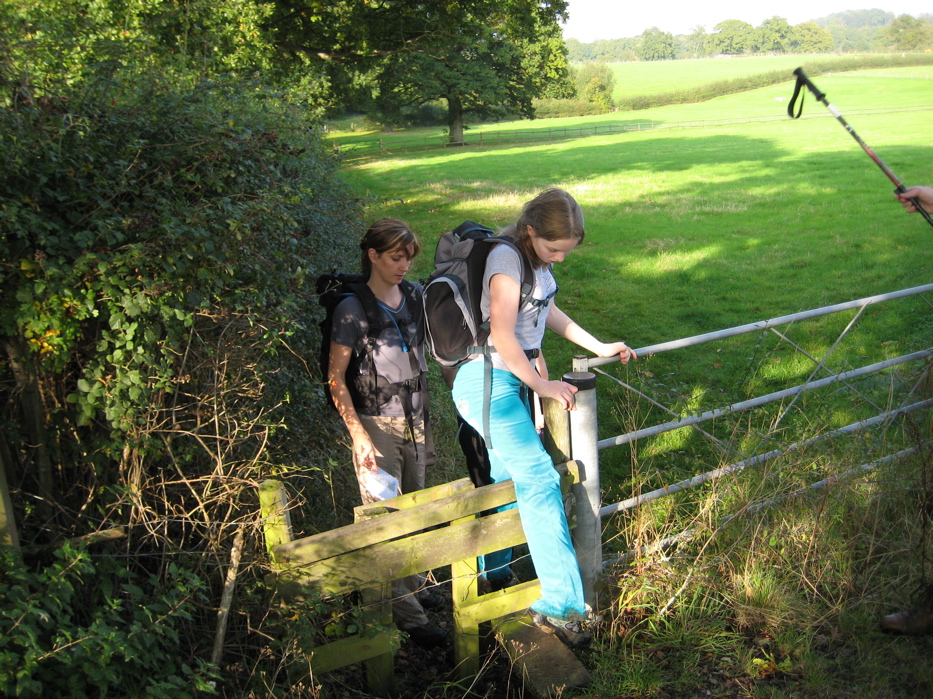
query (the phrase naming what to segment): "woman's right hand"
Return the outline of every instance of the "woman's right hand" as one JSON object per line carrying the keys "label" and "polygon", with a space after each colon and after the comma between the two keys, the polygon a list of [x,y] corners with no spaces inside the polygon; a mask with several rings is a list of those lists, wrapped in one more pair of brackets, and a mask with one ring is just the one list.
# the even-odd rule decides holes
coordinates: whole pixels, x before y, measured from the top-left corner
{"label": "woman's right hand", "polygon": [[562,381],[544,381],[540,390],[535,391],[540,396],[554,399],[558,401],[566,411],[575,409],[575,399],[574,394],[578,391],[577,387]]}
{"label": "woman's right hand", "polygon": [[361,466],[375,472],[378,467],[376,459],[376,452],[371,439],[367,434],[363,434],[354,436],[352,445],[355,462]]}
{"label": "woman's right hand", "polygon": [[918,186],[912,187],[901,193],[895,193],[896,197],[908,211],[912,213],[918,211],[913,200],[915,199],[928,211],[933,208],[933,187]]}

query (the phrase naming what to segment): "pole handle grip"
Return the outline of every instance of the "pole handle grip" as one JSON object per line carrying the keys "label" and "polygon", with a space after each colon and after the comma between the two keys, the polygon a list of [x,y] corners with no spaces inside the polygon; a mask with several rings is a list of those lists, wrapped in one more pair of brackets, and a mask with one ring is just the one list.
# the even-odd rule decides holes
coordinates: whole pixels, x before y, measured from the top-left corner
{"label": "pole handle grip", "polygon": [[826,94],[819,90],[811,80],[804,74],[802,67],[798,67],[792,73],[797,76],[798,85],[805,85],[813,94],[818,101],[824,101]]}
{"label": "pole handle grip", "polygon": [[[923,208],[917,197],[913,197],[908,200],[913,204],[917,211],[932,227],[933,225],[933,216]],[[899,184],[894,191],[899,194],[904,193],[907,189],[903,184]]]}

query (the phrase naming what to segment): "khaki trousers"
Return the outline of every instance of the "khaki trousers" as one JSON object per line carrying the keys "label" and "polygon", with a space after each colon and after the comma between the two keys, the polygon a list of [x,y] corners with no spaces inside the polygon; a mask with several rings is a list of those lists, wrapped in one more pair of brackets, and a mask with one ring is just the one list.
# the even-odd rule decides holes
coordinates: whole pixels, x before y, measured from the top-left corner
{"label": "khaki trousers", "polygon": [[[406,418],[359,415],[360,421],[372,440],[376,454],[377,466],[398,480],[402,494],[424,489],[426,468],[425,428],[423,416],[420,412],[413,417],[414,435],[413,440]],[[393,606],[393,619],[400,630],[407,630],[426,625],[429,621],[417,597],[417,593],[424,588],[426,581],[424,575],[416,574],[392,582]],[[357,462],[354,454],[354,465],[363,504],[372,504],[380,501],[366,490],[360,477],[364,468]]]}

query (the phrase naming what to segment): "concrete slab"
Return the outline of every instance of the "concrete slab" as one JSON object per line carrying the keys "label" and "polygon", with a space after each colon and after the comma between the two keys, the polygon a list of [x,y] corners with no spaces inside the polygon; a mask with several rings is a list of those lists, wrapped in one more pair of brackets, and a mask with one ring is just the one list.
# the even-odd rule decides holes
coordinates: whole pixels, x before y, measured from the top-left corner
{"label": "concrete slab", "polygon": [[523,680],[525,686],[534,696],[543,699],[561,695],[567,689],[585,687],[591,679],[588,671],[571,650],[554,635],[543,633],[528,618],[506,621],[496,627],[496,637],[508,654]]}

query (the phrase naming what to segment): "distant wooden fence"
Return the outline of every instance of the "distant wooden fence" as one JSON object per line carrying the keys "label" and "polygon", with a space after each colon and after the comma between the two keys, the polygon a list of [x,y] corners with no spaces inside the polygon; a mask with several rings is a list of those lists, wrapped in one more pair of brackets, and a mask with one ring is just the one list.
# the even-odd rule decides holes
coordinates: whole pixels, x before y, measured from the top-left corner
{"label": "distant wooden fence", "polygon": [[[540,585],[536,579],[491,594],[479,594],[477,556],[525,543],[518,508],[482,515],[516,501],[511,481],[476,489],[467,478],[370,505],[355,508],[355,524],[292,541],[287,493],[283,484],[273,479],[260,484],[260,500],[265,527],[266,545],[275,569],[274,582],[286,603],[310,589],[334,596],[361,590],[367,627],[361,634],[305,650],[312,673],[323,673],[364,661],[370,691],[380,696],[390,696],[393,690],[393,647],[399,635],[391,621],[391,580],[450,565],[454,624],[454,652],[460,677],[476,676],[480,668],[480,624],[522,613],[539,597]],[[581,488],[579,464],[569,461],[554,465],[561,474],[564,493]],[[568,421],[555,419],[564,434],[549,433],[550,453],[560,456],[569,438]],[[588,499],[577,494],[576,501],[584,507],[583,519],[592,518],[592,508],[586,505]],[[375,625],[389,631],[373,632]]]}

